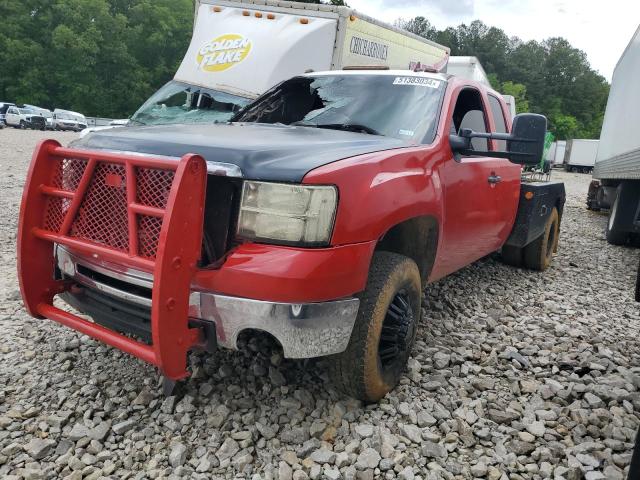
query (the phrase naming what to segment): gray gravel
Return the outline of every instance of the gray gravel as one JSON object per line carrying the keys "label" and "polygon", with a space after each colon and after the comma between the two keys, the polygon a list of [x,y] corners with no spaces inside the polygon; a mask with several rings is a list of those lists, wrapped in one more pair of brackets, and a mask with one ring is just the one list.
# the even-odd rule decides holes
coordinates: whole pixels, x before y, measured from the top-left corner
{"label": "gray gravel", "polygon": [[338,395],[327,381],[323,361],[285,361],[265,339],[251,339],[245,352],[221,352],[216,356],[192,355],[193,375],[178,397],[162,398],[156,371],[139,361],[56,324],[28,317],[21,306],[15,269],[15,239],[21,187],[33,147],[40,138],[53,137],[66,144],[75,134],[0,130],[1,253],[0,292],[4,299],[0,304],[0,478],[132,478],[363,479],[581,479],[622,479],[629,460],[640,407],[639,307],[632,300],[632,286],[638,258],[637,250],[609,246],[602,237],[607,216],[585,210],[584,201],[589,176],[553,172],[566,182],[569,197],[563,220],[560,251],[551,269],[543,274],[521,271],[500,264],[496,256],[485,259],[429,287],[417,344],[400,386],[377,405],[366,406]]}

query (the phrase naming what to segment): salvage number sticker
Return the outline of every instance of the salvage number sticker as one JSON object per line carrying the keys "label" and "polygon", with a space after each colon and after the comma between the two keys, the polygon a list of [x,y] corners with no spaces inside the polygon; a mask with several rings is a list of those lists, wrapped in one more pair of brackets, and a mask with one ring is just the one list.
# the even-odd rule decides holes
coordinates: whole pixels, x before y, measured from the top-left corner
{"label": "salvage number sticker", "polygon": [[440,85],[440,81],[434,79],[423,77],[396,77],[393,83],[395,85],[403,85],[420,86],[432,88],[438,88]]}

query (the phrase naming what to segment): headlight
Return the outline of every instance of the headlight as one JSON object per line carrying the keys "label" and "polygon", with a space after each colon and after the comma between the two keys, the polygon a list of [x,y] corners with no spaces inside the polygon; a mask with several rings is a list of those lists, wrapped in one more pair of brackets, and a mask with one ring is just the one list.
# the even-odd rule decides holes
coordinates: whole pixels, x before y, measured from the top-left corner
{"label": "headlight", "polygon": [[243,238],[281,244],[315,246],[328,245],[331,236],[337,204],[337,189],[331,186],[296,185],[262,182],[244,181],[238,227],[238,235]]}

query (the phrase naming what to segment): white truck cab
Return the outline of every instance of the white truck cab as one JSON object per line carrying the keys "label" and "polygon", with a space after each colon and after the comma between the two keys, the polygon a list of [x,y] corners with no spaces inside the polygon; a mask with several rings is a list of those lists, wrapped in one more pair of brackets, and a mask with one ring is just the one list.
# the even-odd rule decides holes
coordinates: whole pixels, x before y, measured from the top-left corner
{"label": "white truck cab", "polygon": [[53,126],[55,130],[63,130],[80,131],[87,128],[87,121],[84,115],[76,112],[60,109],[55,109],[53,113]]}
{"label": "white truck cab", "polygon": [[4,120],[7,125],[15,128],[26,129],[28,128],[33,129],[45,130],[46,122],[44,117],[32,109],[25,107],[19,107],[14,105],[7,109]]}
{"label": "white truck cab", "polygon": [[130,124],[155,124],[224,122],[259,95],[286,79],[311,71],[337,70],[350,67],[374,66],[383,68],[443,71],[446,67],[450,50],[429,40],[380,22],[346,7],[268,0],[197,0],[193,36],[187,52],[174,78],[159,90],[131,116]]}

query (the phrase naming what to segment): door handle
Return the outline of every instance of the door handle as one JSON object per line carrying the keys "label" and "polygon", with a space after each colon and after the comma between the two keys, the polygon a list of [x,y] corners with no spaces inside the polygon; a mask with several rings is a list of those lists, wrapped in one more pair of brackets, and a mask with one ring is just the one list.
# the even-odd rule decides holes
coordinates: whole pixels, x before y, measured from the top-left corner
{"label": "door handle", "polygon": [[493,174],[488,177],[488,182],[491,184],[496,184],[502,181],[502,178],[498,175]]}

